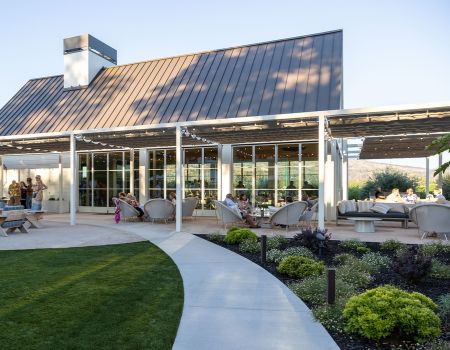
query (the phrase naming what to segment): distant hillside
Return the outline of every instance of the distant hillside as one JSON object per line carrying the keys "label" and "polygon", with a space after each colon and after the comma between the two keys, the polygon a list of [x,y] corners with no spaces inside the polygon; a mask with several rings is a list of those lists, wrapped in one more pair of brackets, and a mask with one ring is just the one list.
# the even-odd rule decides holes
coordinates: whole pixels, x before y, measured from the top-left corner
{"label": "distant hillside", "polygon": [[378,172],[384,170],[388,167],[398,171],[400,171],[419,178],[425,178],[425,168],[406,166],[394,165],[381,163],[377,163],[365,160],[349,160],[349,182],[364,182],[371,176],[373,172]]}

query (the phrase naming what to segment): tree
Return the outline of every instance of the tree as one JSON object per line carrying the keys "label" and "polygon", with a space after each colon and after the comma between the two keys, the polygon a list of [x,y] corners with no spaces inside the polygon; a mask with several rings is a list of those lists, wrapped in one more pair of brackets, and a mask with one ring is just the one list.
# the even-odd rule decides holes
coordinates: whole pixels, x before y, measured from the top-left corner
{"label": "tree", "polygon": [[[450,133],[443,136],[439,137],[434,140],[433,140],[431,144],[427,146],[427,149],[436,152],[433,154],[438,154],[442,153],[446,151],[450,151]],[[444,163],[434,172],[434,176],[436,176],[441,173],[443,174],[447,169],[450,165],[450,161]]]}
{"label": "tree", "polygon": [[401,192],[405,192],[408,188],[412,188],[415,190],[418,185],[419,181],[417,177],[411,177],[406,174],[388,167],[385,170],[378,172],[373,173],[369,178],[367,182],[362,186],[361,191],[361,198],[369,198],[370,195],[374,195],[377,187],[381,187],[382,191],[389,191],[394,188],[398,188]]}

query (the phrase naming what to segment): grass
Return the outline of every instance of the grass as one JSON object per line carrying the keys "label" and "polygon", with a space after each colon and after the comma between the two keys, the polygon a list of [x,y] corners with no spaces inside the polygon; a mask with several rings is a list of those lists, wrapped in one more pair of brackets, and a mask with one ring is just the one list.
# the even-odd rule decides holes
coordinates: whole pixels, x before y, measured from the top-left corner
{"label": "grass", "polygon": [[180,320],[183,303],[183,292],[182,279],[176,266],[170,258],[153,244],[146,242],[128,244],[80,248],[15,251],[0,251],[0,259],[2,263],[0,283],[0,342],[2,350],[11,349],[171,349]]}

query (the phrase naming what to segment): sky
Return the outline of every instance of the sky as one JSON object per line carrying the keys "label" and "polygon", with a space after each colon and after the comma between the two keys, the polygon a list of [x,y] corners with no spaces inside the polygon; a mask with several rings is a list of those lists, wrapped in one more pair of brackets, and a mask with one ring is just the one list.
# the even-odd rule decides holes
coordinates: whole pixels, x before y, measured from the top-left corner
{"label": "sky", "polygon": [[[344,29],[344,108],[350,108],[438,102],[450,102],[450,1],[440,0],[418,1],[414,0],[378,1],[320,1],[212,0],[169,1],[63,0],[19,1],[1,1],[0,6],[0,30],[2,42],[0,52],[0,106],[6,103],[28,79],[59,74],[63,72],[63,38],[88,32],[118,50],[118,64],[127,63],[180,54],[228,47],[339,29]],[[424,161],[405,160],[395,163],[423,166]]]}

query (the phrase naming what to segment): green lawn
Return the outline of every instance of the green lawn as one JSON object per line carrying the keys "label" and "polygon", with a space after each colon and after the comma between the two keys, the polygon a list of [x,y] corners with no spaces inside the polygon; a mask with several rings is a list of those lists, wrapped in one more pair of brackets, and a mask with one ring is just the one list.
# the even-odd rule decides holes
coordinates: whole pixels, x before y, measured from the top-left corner
{"label": "green lawn", "polygon": [[182,279],[176,266],[170,258],[157,247],[147,242],[129,244],[63,249],[50,249],[19,251],[0,251],[0,346],[1,350],[12,349],[153,349],[170,349],[173,344],[181,315],[183,303],[183,292]]}

